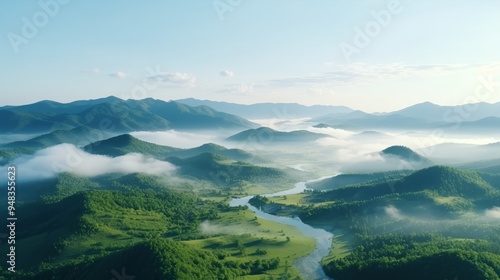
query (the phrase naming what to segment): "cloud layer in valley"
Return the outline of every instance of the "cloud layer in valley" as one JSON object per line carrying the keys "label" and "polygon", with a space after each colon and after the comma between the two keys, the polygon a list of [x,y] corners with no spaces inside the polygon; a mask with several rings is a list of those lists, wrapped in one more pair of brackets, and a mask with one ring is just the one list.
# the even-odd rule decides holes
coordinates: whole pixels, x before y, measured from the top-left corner
{"label": "cloud layer in valley", "polygon": [[493,207],[493,208],[486,210],[485,213],[486,217],[496,219],[500,219],[500,207]]}
{"label": "cloud layer in valley", "polygon": [[175,166],[169,163],[146,157],[141,154],[129,154],[114,158],[98,155],[89,154],[71,144],[62,144],[41,150],[32,155],[26,156],[22,156],[11,163],[16,166],[19,171],[19,179],[28,181],[49,178],[53,177],[62,172],[69,172],[80,176],[89,177],[97,176],[108,173],[133,173],[140,172],[154,175],[169,174],[175,170]]}
{"label": "cloud layer in valley", "polygon": [[200,146],[207,143],[215,143],[220,142],[219,138],[213,135],[203,134],[199,132],[195,133],[187,132],[181,132],[173,130],[169,130],[167,131],[149,132],[145,131],[141,132],[132,132],[131,135],[141,140],[152,143],[160,145],[175,147],[180,148],[191,148],[195,147]]}

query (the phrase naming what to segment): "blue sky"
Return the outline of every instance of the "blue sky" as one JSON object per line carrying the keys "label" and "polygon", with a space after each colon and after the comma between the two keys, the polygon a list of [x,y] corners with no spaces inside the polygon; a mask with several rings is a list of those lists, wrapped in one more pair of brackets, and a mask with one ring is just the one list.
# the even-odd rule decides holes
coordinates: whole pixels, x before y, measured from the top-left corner
{"label": "blue sky", "polygon": [[[500,92],[491,88],[500,81],[500,36],[498,32],[500,1],[443,0],[439,1],[391,0],[387,1],[277,0],[134,1],[130,0],[88,1],[76,0],[0,1],[0,82],[2,89],[0,104],[24,104],[46,99],[67,102],[79,99],[92,99],[113,95],[124,99],[149,97],[166,100],[190,97],[241,103],[272,102],[295,102],[308,105],[317,104],[345,105],[367,111],[389,111],[425,101],[441,104],[461,104],[472,101],[500,102]],[[490,94],[477,94],[478,88],[484,86],[484,80],[490,80]]]}

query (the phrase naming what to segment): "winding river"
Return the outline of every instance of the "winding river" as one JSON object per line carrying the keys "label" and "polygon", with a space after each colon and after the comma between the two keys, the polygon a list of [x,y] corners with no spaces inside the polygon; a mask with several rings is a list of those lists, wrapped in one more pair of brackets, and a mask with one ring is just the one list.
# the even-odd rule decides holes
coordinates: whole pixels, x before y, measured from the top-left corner
{"label": "winding river", "polygon": [[[315,239],[316,243],[316,248],[312,253],[296,260],[293,264],[297,267],[304,278],[310,280],[321,280],[330,279],[323,271],[321,265],[321,261],[329,252],[332,244],[333,234],[323,229],[315,228],[302,222],[298,217],[292,218],[272,215],[264,212],[250,205],[249,200],[254,196],[248,196],[241,198],[235,198],[230,201],[230,206],[240,206],[247,205],[258,217],[284,224],[293,226],[306,235]],[[306,182],[300,182],[295,184],[295,187],[291,189],[279,192],[263,195],[267,197],[272,197],[288,195],[302,193],[306,188]],[[330,177],[332,176],[326,176],[315,180],[307,181],[310,182],[315,181]]]}

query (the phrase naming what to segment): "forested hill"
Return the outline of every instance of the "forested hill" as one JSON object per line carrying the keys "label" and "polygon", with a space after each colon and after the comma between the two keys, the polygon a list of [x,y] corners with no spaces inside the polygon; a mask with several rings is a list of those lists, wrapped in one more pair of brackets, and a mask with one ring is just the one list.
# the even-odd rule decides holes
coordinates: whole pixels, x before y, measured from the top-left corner
{"label": "forested hill", "polygon": [[257,183],[262,183],[269,184],[281,182],[282,183],[286,182],[290,183],[294,180],[292,176],[286,172],[280,169],[268,167],[257,166],[246,162],[234,161],[228,158],[212,153],[203,153],[194,157],[182,159],[177,157],[167,157],[166,160],[181,168],[178,172],[188,178],[192,177],[208,181],[220,186],[233,186],[245,184],[250,182]]}
{"label": "forested hill", "polygon": [[256,157],[250,153],[240,149],[228,149],[219,145],[211,143],[204,144],[198,147],[186,149],[177,148],[159,145],[140,140],[129,134],[124,134],[104,140],[95,142],[88,145],[83,148],[86,151],[90,153],[104,155],[113,157],[122,156],[129,153],[139,153],[161,159],[168,157],[175,157],[184,158],[193,157],[205,153],[211,153],[223,156],[234,160],[245,161],[256,159]]}
{"label": "forested hill", "polygon": [[308,131],[304,130],[300,130],[287,132],[277,131],[270,128],[264,127],[254,129],[250,129],[236,134],[226,139],[230,141],[241,142],[249,142],[259,144],[286,143],[290,143],[295,142],[300,143],[312,141],[322,138],[331,136],[325,134],[315,133]]}
{"label": "forested hill", "polygon": [[168,102],[149,98],[141,100],[123,100],[116,98],[107,98],[97,100],[81,101],[65,104],[54,102],[45,102],[17,107],[13,106],[0,108],[0,119],[4,120],[0,125],[0,133],[45,133],[60,129],[70,129],[83,126],[115,133],[137,131],[150,131],[170,129],[185,130],[208,129],[245,129],[258,127],[258,125],[240,117],[233,115],[216,111],[206,106],[193,107],[172,101]]}
{"label": "forested hill", "polygon": [[422,156],[409,148],[405,146],[392,146],[385,149],[381,152],[381,155],[387,157],[396,157],[409,162],[414,162],[422,164],[427,164],[429,165],[433,163],[428,159]]}

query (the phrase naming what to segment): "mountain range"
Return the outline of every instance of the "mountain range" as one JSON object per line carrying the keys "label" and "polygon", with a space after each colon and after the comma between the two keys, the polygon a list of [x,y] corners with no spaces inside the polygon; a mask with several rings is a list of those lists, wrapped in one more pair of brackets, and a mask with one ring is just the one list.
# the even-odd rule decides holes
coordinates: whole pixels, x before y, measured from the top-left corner
{"label": "mountain range", "polygon": [[236,134],[227,138],[227,140],[231,141],[242,142],[252,142],[258,144],[283,143],[301,142],[305,142],[314,141],[318,139],[327,137],[331,137],[330,135],[311,132],[306,130],[299,130],[287,132],[277,131],[267,127],[261,127],[256,129],[250,129]]}
{"label": "mountain range", "polygon": [[84,150],[90,153],[104,155],[113,157],[122,156],[129,153],[139,153],[159,159],[163,159],[167,157],[172,157],[185,158],[194,157],[204,153],[211,153],[238,161],[247,161],[254,160],[256,157],[249,153],[239,149],[228,149],[222,146],[211,143],[204,144],[201,146],[189,149],[183,149],[159,145],[140,140],[129,134],[124,134],[104,140],[95,142],[83,147]]}
{"label": "mountain range", "polygon": [[344,106],[335,106],[321,105],[307,106],[295,103],[260,103],[247,105],[224,102],[204,100],[200,100],[191,98],[175,100],[178,102],[193,106],[208,106],[219,111],[237,115],[243,117],[253,119],[265,119],[269,118],[282,119],[304,118],[321,116],[332,113],[348,113],[354,110]]}
{"label": "mountain range", "polygon": [[360,111],[355,111],[347,113],[331,113],[323,116],[311,118],[310,122],[318,124],[319,123],[324,127],[330,127],[360,131],[374,129],[397,130],[428,130],[439,129],[451,134],[459,132],[474,133],[491,133],[500,129],[500,103],[491,104],[487,103],[482,103],[453,106],[441,106],[428,102],[424,102],[397,111],[385,113],[375,113],[371,114]]}
{"label": "mountain range", "polygon": [[0,125],[0,133],[44,133],[60,129],[70,129],[82,126],[116,133],[136,131],[150,131],[172,129],[184,130],[207,129],[242,129],[255,128],[260,126],[238,116],[220,112],[206,106],[200,106],[194,107],[173,101],[167,102],[150,98],[141,100],[124,100],[114,97],[86,101],[80,101],[64,104],[51,101],[43,101],[28,105],[20,106],[8,106],[0,108],[0,117],[3,121]]}

